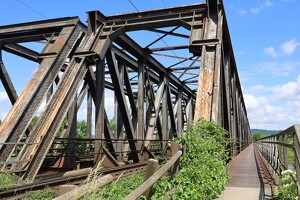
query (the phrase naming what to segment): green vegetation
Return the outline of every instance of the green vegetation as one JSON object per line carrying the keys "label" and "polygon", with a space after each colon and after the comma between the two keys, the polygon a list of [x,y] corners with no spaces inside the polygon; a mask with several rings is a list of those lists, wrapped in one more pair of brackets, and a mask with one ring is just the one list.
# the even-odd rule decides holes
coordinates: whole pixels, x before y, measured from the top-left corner
{"label": "green vegetation", "polygon": [[251,129],[251,133],[253,134],[257,132],[263,133],[262,134],[267,136],[268,135],[272,135],[277,134],[282,131],[278,130],[272,130],[258,129]]}
{"label": "green vegetation", "polygon": [[229,179],[227,171],[225,167],[225,161],[227,158],[225,151],[226,142],[224,137],[229,133],[214,123],[201,120],[199,122],[190,128],[185,137],[180,139],[186,141],[188,145],[188,151],[187,156],[182,158],[180,162],[181,169],[179,174],[172,179],[170,178],[164,178],[155,185],[154,195],[152,199],[164,199],[169,194],[174,200],[178,199],[182,200],[186,199],[190,200],[193,199],[197,200],[206,199],[214,199],[221,193]]}
{"label": "green vegetation", "polygon": [[82,200],[92,200],[97,199],[102,200],[100,199],[111,200],[119,200],[123,199],[128,195],[142,183],[144,178],[144,174],[142,173],[138,173],[127,177],[121,178],[113,182],[109,185],[82,198]]}
{"label": "green vegetation", "polygon": [[[201,120],[197,124],[191,127],[184,138],[179,138],[179,142],[186,142],[188,145],[188,152],[186,156],[181,158],[180,163],[180,172],[174,177],[172,177],[168,174],[162,177],[154,186],[153,195],[151,199],[159,200],[164,199],[168,196],[172,196],[172,199],[188,200],[215,199],[222,191],[229,179],[225,165],[225,161],[227,158],[225,151],[226,142],[225,137],[228,133],[217,124]],[[83,200],[96,199],[110,199],[115,200],[122,199],[128,195],[143,182],[143,174],[140,173],[120,179],[107,186],[84,197]]]}
{"label": "green vegetation", "polygon": [[5,190],[13,184],[13,178],[11,174],[9,173],[7,173],[3,172],[5,173],[0,173],[0,191],[4,191]]}
{"label": "green vegetation", "polygon": [[257,141],[265,137],[267,137],[267,135],[265,135],[260,132],[255,132],[252,137],[253,139],[253,141]]}
{"label": "green vegetation", "polygon": [[[77,121],[77,125],[76,138],[81,139],[86,139],[87,137],[87,122],[83,120],[81,121]],[[76,146],[76,153],[79,154],[84,154],[86,150],[86,143],[81,142],[80,144]]]}
{"label": "green vegetation", "polygon": [[280,185],[275,188],[274,194],[274,198],[277,200],[294,199],[298,199],[297,194],[297,186],[296,177],[296,173],[290,170],[284,170],[279,178],[280,180]]}
{"label": "green vegetation", "polygon": [[34,127],[37,122],[39,118],[38,116],[34,116],[30,124],[32,128],[33,127]]}
{"label": "green vegetation", "polygon": [[26,193],[24,198],[21,199],[26,200],[41,200],[39,199],[47,200],[51,200],[56,197],[56,195],[54,191],[48,188],[47,188],[43,190],[30,191]]}
{"label": "green vegetation", "polygon": [[109,120],[109,125],[110,129],[114,132],[115,128],[115,123],[114,118],[113,118]]}
{"label": "green vegetation", "polygon": [[[46,200],[50,200],[56,197],[56,195],[54,191],[48,188],[45,188],[47,189],[26,192],[25,196],[24,196],[23,200],[39,200],[41,199]],[[16,185],[19,183],[14,182],[12,174],[8,173],[4,172],[6,173],[0,173],[0,192],[3,191],[7,190],[10,187],[14,185]]]}
{"label": "green vegetation", "polygon": [[[295,154],[293,149],[291,148],[286,148],[287,150],[288,162],[289,166],[293,166],[295,169]],[[293,146],[294,142],[294,138],[293,135],[288,135],[287,138],[287,142],[288,144],[292,144]]]}

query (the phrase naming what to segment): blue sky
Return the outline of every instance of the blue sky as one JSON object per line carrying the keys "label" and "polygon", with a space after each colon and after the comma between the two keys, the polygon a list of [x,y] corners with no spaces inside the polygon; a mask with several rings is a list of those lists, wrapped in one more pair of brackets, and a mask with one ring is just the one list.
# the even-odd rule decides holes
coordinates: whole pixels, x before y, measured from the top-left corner
{"label": "blue sky", "polygon": [[[251,128],[276,129],[284,129],[294,124],[300,124],[300,72],[300,33],[299,24],[300,14],[298,11],[300,4],[299,0],[224,0],[226,14],[238,69],[242,85]],[[136,11],[128,0],[112,0],[108,1],[100,0],[66,0],[62,1],[54,0],[47,2],[35,0],[11,0],[1,4],[0,21],[0,25],[62,17],[73,16],[79,16],[82,21],[86,21],[86,11],[95,10],[100,10],[104,15],[109,15]],[[23,59],[11,58],[9,54],[3,54],[6,67],[18,92],[20,94],[36,68],[36,65]],[[204,2],[202,0],[197,1],[185,0],[155,0],[149,1],[135,0],[131,0],[139,10],[146,10],[159,8],[163,8],[167,6],[177,6]],[[0,83],[0,119],[4,118],[11,106],[2,86]],[[113,107],[113,100],[107,102],[107,107]],[[41,48],[41,44],[31,44],[37,48]],[[107,98],[113,99],[113,95]]]}

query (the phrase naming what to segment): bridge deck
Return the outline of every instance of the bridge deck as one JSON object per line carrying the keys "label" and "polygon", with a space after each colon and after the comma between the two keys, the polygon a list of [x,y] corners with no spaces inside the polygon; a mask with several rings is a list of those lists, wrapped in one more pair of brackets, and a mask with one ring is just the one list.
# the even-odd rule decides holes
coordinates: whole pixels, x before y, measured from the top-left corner
{"label": "bridge deck", "polygon": [[265,162],[261,157],[259,152],[256,149],[252,143],[250,146],[249,146],[232,160],[228,165],[228,169],[230,177],[230,181],[222,194],[218,199],[221,200],[238,200],[242,199],[244,200],[271,199],[271,190],[274,186],[275,182],[270,173]]}

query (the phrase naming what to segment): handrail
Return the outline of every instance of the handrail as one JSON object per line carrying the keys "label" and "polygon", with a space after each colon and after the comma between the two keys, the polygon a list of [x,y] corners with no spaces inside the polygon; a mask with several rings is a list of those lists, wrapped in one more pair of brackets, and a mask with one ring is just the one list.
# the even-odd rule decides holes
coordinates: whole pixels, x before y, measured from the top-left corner
{"label": "handrail", "polygon": [[155,173],[149,178],[144,182],[129,195],[124,199],[126,200],[134,200],[141,196],[142,195],[157,181],[176,163],[182,154],[182,151],[178,151],[172,158]]}
{"label": "handrail", "polygon": [[[272,167],[274,169],[276,180],[283,170],[289,169],[289,164],[293,164],[295,167],[297,181],[298,195],[299,200],[300,198],[300,125],[294,125],[275,135],[272,135],[261,139],[256,142],[256,146]],[[295,157],[294,163],[289,163],[288,158],[288,149],[291,149],[294,153],[294,159]],[[288,143],[287,138],[292,139],[292,143]]]}

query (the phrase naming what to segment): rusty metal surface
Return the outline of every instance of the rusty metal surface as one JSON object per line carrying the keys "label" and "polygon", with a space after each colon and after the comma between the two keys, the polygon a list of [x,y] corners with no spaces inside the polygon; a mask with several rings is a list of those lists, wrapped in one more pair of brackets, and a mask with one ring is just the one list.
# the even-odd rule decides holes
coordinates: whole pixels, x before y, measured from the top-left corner
{"label": "rusty metal surface", "polygon": [[234,187],[257,188],[265,188],[265,184],[270,184],[268,185],[274,186],[275,183],[273,178],[269,172],[259,153],[258,153],[253,144],[251,144],[243,151],[232,160],[228,165],[228,171],[230,176],[230,180],[227,187]]}
{"label": "rusty metal surface", "polygon": [[257,165],[255,159],[254,151],[254,147],[252,144],[248,147],[233,159],[228,165],[228,171],[230,176],[230,180],[228,184],[228,186],[233,187],[250,187],[259,188],[260,186],[260,182],[258,173],[257,169]]}

